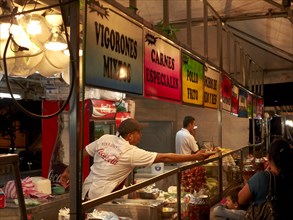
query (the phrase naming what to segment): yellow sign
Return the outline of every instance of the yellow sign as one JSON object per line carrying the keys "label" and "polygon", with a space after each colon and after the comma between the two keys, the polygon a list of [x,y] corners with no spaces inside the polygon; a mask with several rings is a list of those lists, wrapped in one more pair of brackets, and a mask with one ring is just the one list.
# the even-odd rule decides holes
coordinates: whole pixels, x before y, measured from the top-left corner
{"label": "yellow sign", "polygon": [[197,61],[188,55],[183,53],[182,54],[182,101],[186,103],[201,105],[203,105],[203,101],[204,75],[204,68],[203,64]]}
{"label": "yellow sign", "polygon": [[204,87],[204,106],[217,109],[218,108],[219,100],[219,87],[220,89],[219,83],[220,77],[220,73],[209,68],[208,68],[206,73],[205,71]]}

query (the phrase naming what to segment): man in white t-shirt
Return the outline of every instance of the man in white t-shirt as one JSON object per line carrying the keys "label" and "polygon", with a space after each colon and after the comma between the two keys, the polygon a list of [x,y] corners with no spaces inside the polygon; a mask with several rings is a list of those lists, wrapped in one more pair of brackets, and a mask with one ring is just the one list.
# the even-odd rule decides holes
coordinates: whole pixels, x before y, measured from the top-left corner
{"label": "man in white t-shirt", "polygon": [[[191,116],[186,116],[183,121],[183,128],[180,129],[176,134],[175,141],[176,153],[179,154],[183,154],[188,155],[196,153],[199,149],[199,147],[195,139],[195,131],[197,128],[197,126],[195,124],[195,118]],[[187,163],[181,163],[181,165],[185,165],[190,163],[191,162]]]}
{"label": "man in white t-shirt", "polygon": [[159,153],[146,151],[135,146],[140,142],[142,125],[137,120],[129,118],[123,121],[117,129],[117,135],[111,135],[107,134],[102,136],[102,137],[86,146],[84,153],[84,157],[89,155],[94,157],[93,166],[92,164],[90,173],[84,181],[83,186],[82,199],[93,199],[105,195],[122,188],[126,179],[135,167],[149,166],[153,163],[164,162],[181,162],[201,160],[208,158],[211,155],[204,152],[206,151],[199,151],[195,154],[190,155],[186,155],[170,153]]}

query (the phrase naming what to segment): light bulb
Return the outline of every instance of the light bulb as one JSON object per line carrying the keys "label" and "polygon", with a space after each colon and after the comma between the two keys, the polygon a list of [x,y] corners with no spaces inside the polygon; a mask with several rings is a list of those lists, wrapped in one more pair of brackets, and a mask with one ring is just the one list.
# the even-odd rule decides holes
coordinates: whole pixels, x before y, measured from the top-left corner
{"label": "light bulb", "polygon": [[19,35],[21,32],[21,27],[19,25],[8,23],[1,23],[0,26],[0,39],[7,39],[9,36],[10,31],[13,35],[14,36],[19,36]]}
{"label": "light bulb", "polygon": [[49,41],[46,43],[45,44],[46,49],[54,51],[61,51],[66,49],[67,47],[67,45],[64,39],[61,35],[62,34],[57,33],[53,33]]}
{"label": "light bulb", "polygon": [[32,21],[31,19],[27,26],[27,30],[29,34],[33,35],[40,34],[42,30],[41,25],[39,20],[32,19]]}
{"label": "light bulb", "polygon": [[[63,52],[66,56],[70,56],[69,49],[65,49]],[[83,50],[81,49],[79,49],[79,55],[80,57],[83,56]]]}

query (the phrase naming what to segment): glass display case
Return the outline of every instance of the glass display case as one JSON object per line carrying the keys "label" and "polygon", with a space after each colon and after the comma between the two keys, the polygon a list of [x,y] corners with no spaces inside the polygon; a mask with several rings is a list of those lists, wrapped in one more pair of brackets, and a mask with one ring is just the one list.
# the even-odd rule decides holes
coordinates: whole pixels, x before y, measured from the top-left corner
{"label": "glass display case", "polygon": [[[223,150],[205,161],[195,162],[189,165],[181,166],[170,164],[153,164],[152,166],[134,170],[129,186],[120,190],[99,198],[81,203],[81,211],[84,215],[84,219],[94,219],[95,214],[108,213],[112,213],[116,215],[121,219],[209,219],[210,207],[216,204],[231,187],[243,183],[242,174],[246,159],[251,156],[249,153],[250,146],[246,146],[235,150]],[[58,197],[34,207],[30,207],[24,204],[24,199],[14,210],[24,215],[29,214],[43,218],[50,216],[58,217],[59,210],[70,205],[68,194]],[[8,169],[6,163],[2,163],[1,179],[2,183],[6,183],[8,179],[7,173],[13,176],[12,167]],[[11,208],[6,207],[0,211],[5,212],[11,210]],[[20,186],[20,177],[18,180]]]}
{"label": "glass display case", "polygon": [[140,219],[147,216],[151,219],[209,219],[210,207],[216,204],[230,188],[243,183],[241,174],[243,166],[243,161],[249,154],[249,150],[252,146],[251,145],[233,150],[222,149],[219,153],[206,160],[183,166],[179,166],[166,164],[163,167],[163,172],[156,172],[151,167],[147,167],[135,170],[133,174],[134,183],[123,189],[103,197],[82,203],[82,211],[88,215],[92,215],[92,211],[100,212],[105,211],[111,212],[123,219]]}

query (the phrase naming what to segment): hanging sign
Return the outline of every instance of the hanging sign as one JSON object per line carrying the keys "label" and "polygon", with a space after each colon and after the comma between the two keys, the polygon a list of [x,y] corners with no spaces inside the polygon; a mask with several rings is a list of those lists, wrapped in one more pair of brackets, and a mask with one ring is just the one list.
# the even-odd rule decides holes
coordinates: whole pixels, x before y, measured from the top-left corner
{"label": "hanging sign", "polygon": [[232,83],[230,78],[225,74],[223,74],[222,77],[222,109],[231,112],[231,97]]}
{"label": "hanging sign", "polygon": [[241,117],[246,117],[248,116],[247,107],[247,93],[244,89],[240,88],[239,91],[239,103],[238,116]]}
{"label": "hanging sign", "polygon": [[263,111],[263,99],[262,98],[258,98],[257,101],[257,117],[258,119],[262,119]]}
{"label": "hanging sign", "polygon": [[252,118],[252,95],[249,93],[247,93],[247,108],[248,118]]}
{"label": "hanging sign", "polygon": [[84,63],[85,81],[87,85],[120,91],[138,94],[143,94],[143,76],[142,72],[143,56],[143,47],[142,43],[143,31],[142,27],[137,23],[120,12],[109,4],[103,1],[87,0],[86,5],[85,46]]}
{"label": "hanging sign", "polygon": [[238,116],[239,102],[239,87],[237,85],[233,84],[232,86],[232,90],[231,105],[232,103],[231,110],[232,114],[236,115],[237,116]]}
{"label": "hanging sign", "polygon": [[205,72],[204,87],[204,106],[207,107],[214,108],[218,108],[219,96],[219,84],[220,74],[217,72],[209,68],[207,68],[207,72]]}
{"label": "hanging sign", "polygon": [[204,65],[185,53],[182,53],[182,101],[186,103],[201,105],[203,105],[203,97],[204,85],[203,81],[204,77]]}
{"label": "hanging sign", "polygon": [[253,118],[256,118],[257,116],[257,99],[259,99],[255,96],[253,96],[252,101],[252,106]]}
{"label": "hanging sign", "polygon": [[173,45],[173,44],[154,32],[145,29],[144,40],[145,38],[144,57],[144,96],[156,99],[163,99],[177,102],[181,101],[181,75],[180,56],[180,52],[179,48]]}

